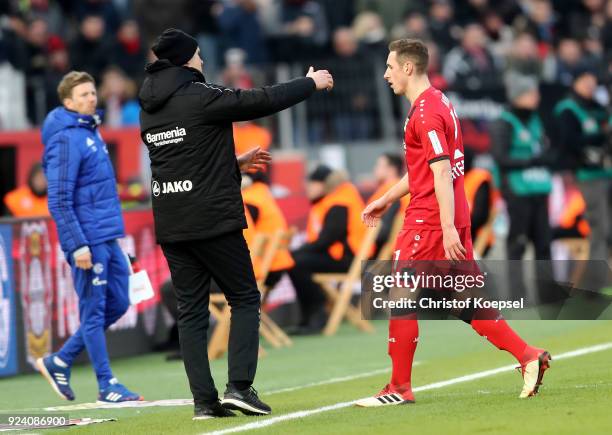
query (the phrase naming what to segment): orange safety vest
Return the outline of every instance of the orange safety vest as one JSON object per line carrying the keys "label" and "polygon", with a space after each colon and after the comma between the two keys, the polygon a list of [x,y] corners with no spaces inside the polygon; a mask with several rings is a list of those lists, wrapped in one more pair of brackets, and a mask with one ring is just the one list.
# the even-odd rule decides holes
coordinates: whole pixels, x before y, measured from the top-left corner
{"label": "orange safety vest", "polygon": [[[307,232],[307,241],[311,243],[317,239],[323,225],[326,216],[329,210],[334,206],[347,206],[348,212],[347,243],[353,254],[357,252],[365,234],[366,228],[361,219],[361,213],[364,207],[364,203],[356,187],[349,182],[345,182],[312,206],[309,214],[306,232]],[[344,245],[340,242],[336,242],[329,247],[328,252],[333,259],[340,260],[344,255]]]}
{"label": "orange safety vest", "polygon": [[265,128],[253,123],[250,122],[246,123],[233,123],[233,133],[235,145],[235,151],[236,155],[240,155],[251,150],[259,146],[263,150],[269,149],[272,139],[271,133]]}
{"label": "orange safety vest", "polygon": [[41,197],[34,195],[28,186],[23,186],[12,191],[6,194],[4,201],[11,214],[15,217],[30,217],[49,216],[47,201],[47,196]]}
{"label": "orange safety vest", "polygon": [[[256,232],[255,229],[255,225],[251,215],[245,205],[245,215],[247,223],[247,228],[243,229],[243,235],[248,246],[251,247],[255,237]],[[261,268],[260,259],[257,257],[252,257],[252,262],[255,278],[257,279],[261,278]]]}
{"label": "orange safety vest", "polygon": [[560,217],[559,218],[559,226],[566,229],[570,229],[575,226],[580,234],[584,237],[588,237],[591,232],[590,226],[587,220],[583,216],[586,208],[586,204],[580,191],[576,189],[572,189],[567,195],[566,202]]}
{"label": "orange safety vest", "polygon": [[[370,197],[368,200],[368,204],[381,197],[397,183],[399,179],[390,180],[380,185],[376,190]],[[409,204],[410,200],[410,193],[400,198],[400,207],[397,214],[405,215],[405,211]]]}
{"label": "orange safety vest", "polygon": [[[471,213],[473,209],[476,194],[478,190],[483,183],[488,182],[491,187],[490,191],[489,206],[492,211],[499,197],[499,192],[494,186],[492,174],[488,170],[481,168],[473,168],[466,173],[464,177],[464,188],[469,208]],[[492,231],[487,242],[488,246],[492,246],[495,241],[495,237]]]}
{"label": "orange safety vest", "polygon": [[[249,206],[255,207],[259,210],[259,215],[254,227],[256,232],[264,234],[271,237],[279,230],[287,231],[287,222],[281,210],[272,194],[268,185],[262,182],[255,182],[250,186],[245,188],[242,192],[244,202]],[[287,246],[283,246],[277,252],[272,262],[270,269],[273,272],[292,268],[295,264]]]}

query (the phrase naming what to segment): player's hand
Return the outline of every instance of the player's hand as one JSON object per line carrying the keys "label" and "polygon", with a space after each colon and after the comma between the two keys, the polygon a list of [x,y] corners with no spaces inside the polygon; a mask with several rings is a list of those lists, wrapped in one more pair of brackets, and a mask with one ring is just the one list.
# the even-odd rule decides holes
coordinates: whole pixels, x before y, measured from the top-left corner
{"label": "player's hand", "polygon": [[361,216],[362,220],[366,226],[371,227],[376,227],[380,219],[388,209],[391,204],[387,203],[380,198],[367,205],[363,211]]}
{"label": "player's hand", "polygon": [[319,70],[315,71],[311,65],[306,76],[311,78],[314,80],[317,90],[323,90],[325,89],[329,91],[333,89],[334,83],[332,75],[326,70]]}
{"label": "player's hand", "polygon": [[91,252],[88,251],[76,257],[75,256],[75,261],[76,267],[86,270],[91,269],[93,266],[92,261],[92,257]]}
{"label": "player's hand", "polygon": [[272,159],[271,155],[269,151],[260,149],[260,147],[257,147],[237,157],[237,158],[241,172],[246,172],[250,170],[261,169],[263,168],[263,165],[270,163]]}
{"label": "player's hand", "polygon": [[455,227],[444,230],[443,231],[443,245],[446,259],[452,261],[456,261],[465,260],[466,250],[462,245],[457,231]]}

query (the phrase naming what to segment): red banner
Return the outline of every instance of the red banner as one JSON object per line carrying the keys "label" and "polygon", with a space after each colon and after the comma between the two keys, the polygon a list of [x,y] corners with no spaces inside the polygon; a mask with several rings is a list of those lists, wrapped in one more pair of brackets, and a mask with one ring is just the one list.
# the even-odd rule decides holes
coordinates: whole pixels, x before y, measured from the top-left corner
{"label": "red banner", "polygon": [[[19,304],[22,334],[24,342],[21,347],[23,359],[33,367],[36,359],[59,349],[65,340],[79,328],[78,298],[73,286],[70,268],[61,249],[54,222],[50,219],[37,220],[17,220],[13,222],[13,243],[12,250],[16,291]],[[141,267],[147,271],[155,292],[154,298],[129,308],[125,315],[108,329],[109,352],[112,356],[118,342],[124,348],[126,340],[113,340],[113,336],[129,333],[138,336],[152,337],[155,333],[159,317],[160,288],[170,277],[166,261],[160,248],[155,241],[153,218],[150,210],[124,212],[126,236],[118,241],[125,252],[137,258]],[[143,352],[143,342],[134,347],[134,353]],[[116,352],[122,355],[130,354],[130,349],[123,348]]]}

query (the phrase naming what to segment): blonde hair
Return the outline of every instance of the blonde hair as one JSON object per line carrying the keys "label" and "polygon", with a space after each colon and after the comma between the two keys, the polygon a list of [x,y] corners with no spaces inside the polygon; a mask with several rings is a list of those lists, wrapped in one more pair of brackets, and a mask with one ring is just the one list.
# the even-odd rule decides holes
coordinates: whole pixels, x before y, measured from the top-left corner
{"label": "blonde hair", "polygon": [[426,72],[428,66],[429,58],[428,48],[421,40],[415,39],[401,39],[393,41],[389,45],[389,51],[395,51],[398,59],[403,61],[408,60],[414,63],[417,73],[422,74]]}
{"label": "blonde hair", "polygon": [[59,100],[63,103],[64,99],[71,98],[73,89],[80,84],[92,82],[95,86],[95,81],[91,75],[86,72],[78,71],[71,71],[64,76],[58,85],[57,89]]}

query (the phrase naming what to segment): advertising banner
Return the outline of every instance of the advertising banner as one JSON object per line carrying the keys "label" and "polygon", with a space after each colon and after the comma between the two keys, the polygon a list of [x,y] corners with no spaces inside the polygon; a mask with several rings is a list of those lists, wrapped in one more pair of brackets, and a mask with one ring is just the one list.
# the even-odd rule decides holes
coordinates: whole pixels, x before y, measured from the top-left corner
{"label": "advertising banner", "polygon": [[11,253],[12,239],[10,226],[0,225],[0,377],[14,375],[17,371],[17,340],[15,314],[15,299],[13,272],[13,263]]}

